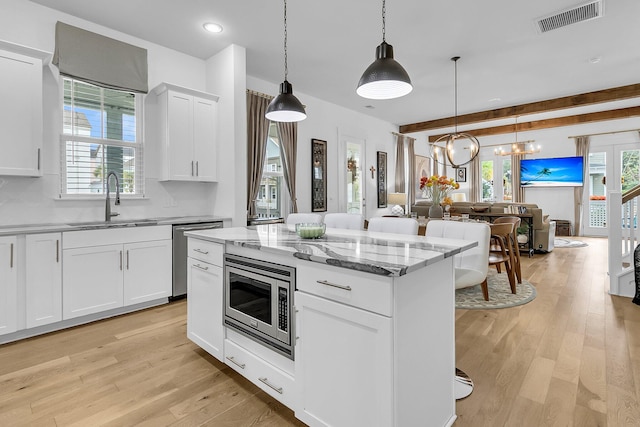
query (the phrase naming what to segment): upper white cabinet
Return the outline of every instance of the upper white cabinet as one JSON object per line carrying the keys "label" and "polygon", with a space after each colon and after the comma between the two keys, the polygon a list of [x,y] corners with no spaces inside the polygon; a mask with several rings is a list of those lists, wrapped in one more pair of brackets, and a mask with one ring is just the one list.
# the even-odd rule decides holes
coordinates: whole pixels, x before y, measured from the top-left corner
{"label": "upper white cabinet", "polygon": [[47,233],[43,234],[26,235],[26,259],[25,264],[26,288],[26,327],[30,328],[48,324],[62,320],[62,272],[61,233]]}
{"label": "upper white cabinet", "polygon": [[0,175],[35,176],[42,176],[43,108],[43,60],[48,57],[48,53],[6,42],[0,41],[0,74],[4,82],[0,85],[0,128],[2,132],[0,139]]}
{"label": "upper white cabinet", "polygon": [[213,182],[217,181],[217,144],[218,122],[218,96],[164,83],[154,89],[154,93],[158,96],[158,101],[160,114],[159,121],[161,127],[160,136],[162,151],[162,180]]}
{"label": "upper white cabinet", "polygon": [[0,237],[0,335],[15,332],[17,329],[17,320],[18,315],[17,308],[17,260],[16,256],[17,250],[17,239],[14,235],[7,237]]}

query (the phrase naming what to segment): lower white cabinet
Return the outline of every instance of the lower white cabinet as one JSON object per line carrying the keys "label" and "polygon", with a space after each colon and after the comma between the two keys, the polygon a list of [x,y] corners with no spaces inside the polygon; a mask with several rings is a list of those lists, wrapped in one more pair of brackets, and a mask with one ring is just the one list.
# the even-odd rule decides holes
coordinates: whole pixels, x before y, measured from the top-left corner
{"label": "lower white cabinet", "polygon": [[0,237],[0,335],[16,332],[18,324],[18,314],[17,310],[18,306],[17,293],[17,238],[14,236]]}
{"label": "lower white cabinet", "polygon": [[64,285],[63,300],[63,318],[68,319],[124,306],[123,305],[123,248],[121,244],[115,244],[92,247],[86,247],[64,250],[64,266],[63,281]]}
{"label": "lower white cabinet", "polygon": [[62,320],[62,272],[61,233],[47,233],[43,234],[25,235],[26,245],[25,272],[25,301],[26,327],[31,328],[56,322]]}
{"label": "lower white cabinet", "polygon": [[169,297],[171,293],[171,226],[157,226],[130,230],[124,229],[77,231],[65,233],[63,256],[64,265],[63,274],[63,319],[68,319],[134,304]]}
{"label": "lower white cabinet", "polygon": [[313,426],[394,426],[393,412],[394,404],[392,319],[388,317],[301,292],[295,292],[297,340],[295,366],[295,380],[300,393],[296,417]]}
{"label": "lower white cabinet", "polygon": [[188,312],[187,331],[188,338],[222,362],[224,355],[223,347],[224,339],[223,312],[223,276],[222,245],[214,243],[197,240],[190,238],[188,242],[189,251],[188,266],[187,307]]}
{"label": "lower white cabinet", "polygon": [[188,279],[187,302],[188,315],[187,330],[188,338],[219,360],[223,361],[223,344],[224,338],[223,315],[223,290],[222,286],[223,280],[223,268],[189,258],[188,267]]}

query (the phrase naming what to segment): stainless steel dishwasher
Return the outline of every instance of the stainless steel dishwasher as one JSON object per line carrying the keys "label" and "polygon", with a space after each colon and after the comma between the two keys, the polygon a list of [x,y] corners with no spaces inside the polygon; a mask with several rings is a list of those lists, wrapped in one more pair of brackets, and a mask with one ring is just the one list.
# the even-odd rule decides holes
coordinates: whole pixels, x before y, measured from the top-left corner
{"label": "stainless steel dishwasher", "polygon": [[188,231],[203,230],[219,228],[223,227],[223,221],[210,222],[183,224],[179,224],[173,225],[173,273],[172,300],[185,297],[187,292],[187,237],[183,234]]}

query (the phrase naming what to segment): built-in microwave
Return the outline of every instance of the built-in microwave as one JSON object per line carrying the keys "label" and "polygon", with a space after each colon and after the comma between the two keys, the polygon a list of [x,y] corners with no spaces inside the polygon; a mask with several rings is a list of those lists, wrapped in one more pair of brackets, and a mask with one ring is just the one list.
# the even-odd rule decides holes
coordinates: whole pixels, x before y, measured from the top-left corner
{"label": "built-in microwave", "polygon": [[225,285],[224,289],[225,309],[224,321],[226,325],[292,359],[294,358],[293,346],[293,319],[291,315],[291,310],[293,303],[293,293],[295,289],[295,268],[278,264],[248,258],[232,254],[226,254],[224,262]]}

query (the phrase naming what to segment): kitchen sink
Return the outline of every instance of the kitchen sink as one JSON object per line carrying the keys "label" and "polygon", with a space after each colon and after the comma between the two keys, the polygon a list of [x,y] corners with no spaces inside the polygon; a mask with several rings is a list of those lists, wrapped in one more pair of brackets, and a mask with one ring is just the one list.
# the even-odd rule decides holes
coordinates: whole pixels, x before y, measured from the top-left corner
{"label": "kitchen sink", "polygon": [[67,224],[67,225],[83,230],[103,229],[110,228],[136,227],[141,226],[148,226],[157,224],[157,220],[151,220],[144,219],[140,220],[134,220],[104,221],[82,222],[71,223]]}

